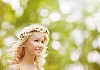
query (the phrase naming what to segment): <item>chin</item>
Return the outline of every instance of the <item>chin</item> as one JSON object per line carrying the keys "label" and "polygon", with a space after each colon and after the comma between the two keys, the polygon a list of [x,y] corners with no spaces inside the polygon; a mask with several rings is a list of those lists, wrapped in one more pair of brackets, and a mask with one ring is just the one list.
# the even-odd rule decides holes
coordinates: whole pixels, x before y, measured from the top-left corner
{"label": "chin", "polygon": [[34,55],[38,57],[42,55],[38,53],[39,54],[36,54]]}

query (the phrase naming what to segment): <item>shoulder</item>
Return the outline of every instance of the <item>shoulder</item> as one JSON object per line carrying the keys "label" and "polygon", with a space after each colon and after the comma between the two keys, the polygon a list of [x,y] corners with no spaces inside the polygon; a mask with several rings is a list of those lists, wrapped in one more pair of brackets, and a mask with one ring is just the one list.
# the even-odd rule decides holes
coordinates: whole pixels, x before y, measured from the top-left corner
{"label": "shoulder", "polygon": [[19,67],[16,65],[12,65],[8,66],[6,70],[19,70]]}

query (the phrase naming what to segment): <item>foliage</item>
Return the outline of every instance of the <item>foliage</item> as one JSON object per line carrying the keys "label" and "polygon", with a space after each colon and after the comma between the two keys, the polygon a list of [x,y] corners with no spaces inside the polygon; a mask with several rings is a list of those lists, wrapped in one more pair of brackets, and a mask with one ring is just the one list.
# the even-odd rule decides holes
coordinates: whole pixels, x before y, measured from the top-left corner
{"label": "foliage", "polygon": [[49,28],[50,32],[50,41],[48,45],[48,56],[46,59],[47,62],[44,66],[45,70],[100,70],[100,35],[99,37],[100,29],[100,17],[99,19],[98,15],[100,16],[99,4],[100,2],[99,0],[86,0],[88,1],[80,0],[37,0],[15,0],[15,3],[14,0],[1,0],[0,3],[0,46],[0,70],[5,70],[8,64],[7,61],[8,57],[7,56],[7,51],[11,46],[11,42],[16,39],[16,35],[17,31],[21,29],[21,28],[30,24],[35,24],[40,23],[38,24],[43,24]]}

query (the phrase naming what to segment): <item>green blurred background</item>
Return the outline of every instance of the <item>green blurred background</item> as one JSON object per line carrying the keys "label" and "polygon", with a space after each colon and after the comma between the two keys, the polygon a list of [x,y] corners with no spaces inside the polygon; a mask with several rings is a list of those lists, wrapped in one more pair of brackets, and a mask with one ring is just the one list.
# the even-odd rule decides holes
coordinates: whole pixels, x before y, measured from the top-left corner
{"label": "green blurred background", "polygon": [[48,56],[46,59],[47,63],[44,66],[45,70],[100,70],[100,0],[0,0],[0,70],[5,70],[8,64],[7,61],[8,57],[7,56],[7,51],[11,46],[11,45],[16,39],[16,35],[20,29],[24,27],[25,26],[32,24],[36,24],[38,23],[47,26],[50,31],[50,41],[48,45]]}

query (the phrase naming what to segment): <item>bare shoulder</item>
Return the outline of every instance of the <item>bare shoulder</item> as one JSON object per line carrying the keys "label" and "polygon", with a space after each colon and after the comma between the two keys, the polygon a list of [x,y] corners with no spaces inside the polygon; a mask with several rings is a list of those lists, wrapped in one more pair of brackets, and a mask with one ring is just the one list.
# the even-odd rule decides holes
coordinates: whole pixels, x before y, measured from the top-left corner
{"label": "bare shoulder", "polygon": [[16,65],[12,65],[8,66],[6,70],[19,70],[18,66]]}

